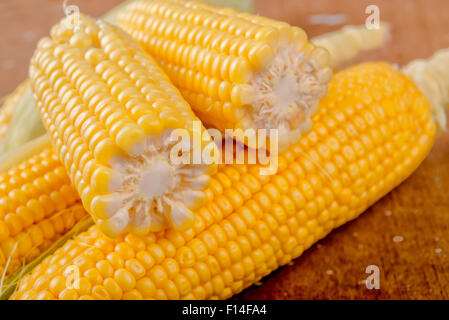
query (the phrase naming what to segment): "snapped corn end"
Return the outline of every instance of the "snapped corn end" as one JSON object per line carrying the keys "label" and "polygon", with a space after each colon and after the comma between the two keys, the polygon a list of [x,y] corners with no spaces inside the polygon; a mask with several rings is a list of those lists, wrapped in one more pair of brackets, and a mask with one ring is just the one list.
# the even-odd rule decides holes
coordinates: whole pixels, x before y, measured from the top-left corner
{"label": "snapped corn end", "polygon": [[[31,61],[30,72],[31,84],[40,114],[57,152],[82,200],[85,207],[102,230],[110,236],[115,237],[126,231],[143,234],[153,231],[159,231],[169,226],[181,229],[191,226],[194,218],[192,211],[200,207],[205,199],[203,191],[208,185],[210,172],[214,171],[215,165],[193,164],[189,162],[172,161],[171,153],[177,151],[178,141],[172,138],[172,133],[178,129],[186,130],[190,138],[194,129],[194,122],[199,121],[179,92],[153,59],[143,51],[139,44],[117,27],[81,15],[80,21],[73,21],[71,16],[54,26],[50,37],[42,38]],[[192,142],[179,151],[182,157],[191,158],[193,146]]]}
{"label": "snapped corn end", "polygon": [[[118,23],[144,46],[144,47],[160,64],[203,122],[219,129],[278,129],[279,143],[279,150],[284,150],[293,143],[298,142],[301,134],[311,129],[311,118],[317,111],[317,101],[325,95],[328,82],[332,75],[327,51],[312,44],[303,30],[282,22],[228,8],[222,8],[199,2],[170,0],[168,1],[137,1],[132,3],[118,15]],[[260,147],[267,142],[261,138],[253,147]]]}

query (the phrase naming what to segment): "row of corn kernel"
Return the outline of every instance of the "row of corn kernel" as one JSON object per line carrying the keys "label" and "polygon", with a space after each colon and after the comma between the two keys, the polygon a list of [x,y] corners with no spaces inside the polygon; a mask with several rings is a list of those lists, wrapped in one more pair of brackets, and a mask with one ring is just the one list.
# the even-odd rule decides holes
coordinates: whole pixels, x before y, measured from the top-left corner
{"label": "row of corn kernel", "polygon": [[64,170],[51,147],[46,147],[0,172],[0,269],[2,274],[8,263],[8,268],[5,274],[9,275],[41,253],[48,245],[52,243],[84,216],[85,212],[80,209],[63,212],[63,210],[74,205],[79,198]]}

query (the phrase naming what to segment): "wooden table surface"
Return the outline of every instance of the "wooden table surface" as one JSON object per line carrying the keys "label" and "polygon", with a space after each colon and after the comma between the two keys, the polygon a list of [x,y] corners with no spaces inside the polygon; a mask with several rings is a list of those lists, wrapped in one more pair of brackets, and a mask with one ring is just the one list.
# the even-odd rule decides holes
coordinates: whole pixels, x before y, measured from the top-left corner
{"label": "wooden table surface", "polygon": [[[235,297],[239,299],[449,299],[449,133],[444,133],[438,139],[431,153],[412,176],[355,220],[337,229],[290,264],[277,270],[263,280]],[[341,14],[345,24],[361,24],[366,20],[365,7],[371,3],[379,6],[381,19],[392,24],[392,39],[383,49],[363,55],[357,61],[384,60],[402,65],[413,59],[427,57],[437,50],[449,46],[449,0],[284,0],[255,0],[255,9],[257,13],[282,20],[303,27],[311,37],[326,32],[340,28],[342,24],[334,25],[317,24],[311,16],[318,14]],[[0,5],[0,96],[7,94],[26,78],[29,59],[39,38],[47,34],[51,26],[63,16],[61,0],[1,0]],[[76,4],[87,14],[98,16],[118,4],[121,0],[72,0],[68,4]],[[380,289],[367,290],[363,280],[370,276],[364,272],[368,265],[377,265],[380,271]]]}

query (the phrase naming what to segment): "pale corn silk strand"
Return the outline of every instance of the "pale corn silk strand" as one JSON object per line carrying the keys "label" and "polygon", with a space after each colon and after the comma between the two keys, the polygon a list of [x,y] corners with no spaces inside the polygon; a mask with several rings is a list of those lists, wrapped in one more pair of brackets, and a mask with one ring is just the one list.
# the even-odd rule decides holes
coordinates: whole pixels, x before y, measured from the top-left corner
{"label": "pale corn silk strand", "polygon": [[[32,261],[37,257],[44,254],[48,247],[52,247],[54,243],[58,243],[60,239],[64,238],[66,232],[70,232],[72,228],[76,228],[76,225],[86,217],[86,213],[79,202],[71,205],[42,220],[37,222],[23,231],[28,233],[31,227],[38,226],[40,222],[49,223],[53,223],[56,219],[68,214],[70,212],[70,218],[73,219],[73,224],[68,228],[63,228],[63,231],[59,233],[55,231],[53,237],[49,239],[45,239],[40,243],[31,245],[27,254],[17,256],[17,246],[20,245],[20,241],[15,241],[13,247],[7,255],[7,260],[5,265],[0,265],[3,270],[4,280],[8,280],[13,274],[21,269]],[[37,256],[34,250],[38,250]],[[55,225],[51,227],[55,229]]]}
{"label": "pale corn silk strand", "polygon": [[11,252],[11,253],[6,262],[6,264],[2,273],[0,281],[0,296],[2,296],[3,292],[4,283],[8,269],[10,263],[12,259],[12,257],[16,250],[18,245],[18,243],[16,242]]}
{"label": "pale corn silk strand", "polygon": [[[9,282],[9,278],[13,276],[13,274],[21,269],[27,265],[31,262],[33,258],[36,258],[33,253],[32,249],[38,249],[43,245],[41,244],[33,245],[30,249],[30,255],[27,255],[16,258],[14,256],[16,253],[19,243],[17,240],[7,258],[6,264],[3,266],[2,279],[3,284],[5,280]],[[74,210],[85,211],[80,204],[74,204],[67,208],[62,210],[51,216],[52,219],[57,218],[65,214],[66,212]],[[60,234],[56,234],[54,238],[48,241],[54,240],[52,244],[48,244],[51,246],[55,243],[59,241],[59,239],[64,238],[64,233]],[[20,260],[20,266],[16,266],[12,270],[11,263],[16,259]],[[75,222],[78,223],[85,217],[84,213],[79,216],[84,217]],[[45,254],[46,250],[42,250],[38,257]],[[3,285],[0,285],[0,296],[2,295],[2,291]],[[68,232],[71,230],[70,229],[64,230]],[[77,226],[75,224],[74,228]]]}
{"label": "pale corn silk strand", "polygon": [[17,285],[21,280],[25,276],[41,263],[44,258],[52,254],[65,243],[82,232],[86,231],[89,227],[93,225],[94,223],[92,219],[87,213],[81,205],[75,205],[71,207],[60,212],[61,215],[63,212],[71,210],[81,210],[85,213],[82,219],[77,222],[76,225],[65,234],[58,239],[47,249],[40,255],[30,262],[29,262],[22,268],[18,270],[13,274],[5,278],[3,285],[0,289],[0,300],[7,300],[14,291]]}
{"label": "pale corn silk strand", "polygon": [[[13,298],[79,298],[86,299],[90,297],[130,298],[226,298],[252,284],[272,270],[298,256],[308,247],[335,227],[357,216],[368,206],[389,191],[413,171],[427,154],[434,142],[435,123],[430,117],[429,105],[424,97],[411,83],[409,79],[384,63],[359,65],[337,74],[328,94],[322,101],[322,109],[317,115],[314,129],[289,151],[280,155],[280,169],[277,175],[261,181],[266,198],[259,193],[244,196],[243,203],[237,200],[235,190],[243,191],[240,181],[247,181],[248,173],[253,174],[257,166],[222,166],[211,185],[210,202],[219,204],[229,198],[229,211],[217,208],[217,215],[211,216],[208,209],[198,211],[198,219],[193,229],[184,233],[170,232],[140,238],[130,235],[114,240],[107,240],[94,227],[74,240],[91,247],[85,251],[70,241],[52,256],[47,258],[38,270],[23,279]],[[310,179],[313,184],[319,183],[324,177],[310,169],[307,159],[302,157],[303,147],[312,159],[319,160],[334,178],[329,196],[336,201],[336,208],[320,212],[319,218],[303,216],[303,211],[325,195],[304,193],[312,200],[299,203],[284,219],[285,214],[277,199],[281,196],[273,185],[295,191],[299,180],[305,182]],[[64,268],[70,265],[66,258],[69,253],[70,260],[84,270],[89,266],[91,258],[103,265],[102,259],[109,259],[115,266],[111,278],[105,279],[104,286],[83,277],[79,294],[59,286],[64,280]],[[335,167],[346,163],[339,154],[334,154],[335,164],[323,161],[326,151],[317,144],[320,136],[326,136],[327,129],[331,148],[344,151],[343,156],[353,158],[352,148],[363,155],[360,162],[350,162],[346,165],[357,178],[351,188],[343,187],[350,176]],[[203,257],[191,266],[199,269],[189,269],[187,256],[176,264],[173,259],[183,252],[187,253],[191,245]],[[366,157],[373,168],[364,170],[367,175],[358,176],[355,165],[366,166],[362,159]],[[137,263],[131,252],[140,253],[136,258],[141,259],[148,253],[154,254],[152,265],[147,265],[144,259]],[[348,136],[359,137],[367,149],[365,154],[364,147],[347,143]],[[136,266],[143,263],[151,278],[137,276],[141,273]],[[49,266],[60,263],[60,267],[49,275],[45,271]],[[31,287],[37,282],[46,284],[35,292]],[[342,95],[349,101],[344,104],[335,104]],[[231,260],[231,265],[222,260],[227,251]],[[228,242],[222,237],[227,235],[232,239]],[[272,205],[268,200],[270,196],[274,197]],[[126,259],[127,269],[121,268]],[[113,286],[118,284],[122,285],[123,290]],[[372,81],[375,75],[379,77],[379,81]],[[387,138],[388,132],[392,133],[392,139]],[[222,226],[224,234],[217,233]],[[376,117],[383,120],[376,124]],[[294,199],[299,201],[300,192]],[[388,152],[396,148],[399,152]],[[121,255],[124,260],[118,264]],[[344,144],[338,148],[339,141]],[[294,179],[295,174],[301,174]]]}
{"label": "pale corn silk strand", "polygon": [[72,207],[79,199],[58,159],[54,153],[48,140],[48,135],[23,146],[8,156],[0,158],[0,274],[3,273],[7,277],[38,256],[49,246],[71,229],[85,214],[84,210],[75,212],[71,210],[63,210],[68,207]]}

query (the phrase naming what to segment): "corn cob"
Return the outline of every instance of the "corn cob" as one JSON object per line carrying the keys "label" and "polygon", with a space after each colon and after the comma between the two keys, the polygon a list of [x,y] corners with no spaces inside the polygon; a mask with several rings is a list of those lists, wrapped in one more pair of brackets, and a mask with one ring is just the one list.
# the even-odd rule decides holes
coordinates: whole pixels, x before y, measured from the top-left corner
{"label": "corn cob", "polygon": [[[219,168],[206,192],[208,204],[196,212],[194,227],[185,231],[168,230],[144,236],[129,234],[110,240],[95,226],[65,244],[22,280],[12,299],[187,299],[228,298],[254,283],[281,265],[285,265],[333,229],[354,218],[410,175],[431,149],[435,138],[435,123],[428,101],[409,78],[386,63],[366,63],[336,74],[330,83],[327,96],[321,100],[319,113],[314,117],[314,128],[287,151],[279,155],[278,174],[271,176],[260,175],[260,165],[224,165]],[[71,270],[79,271],[79,280],[67,286],[67,279],[73,279]]]}
{"label": "corn cob", "polygon": [[[380,30],[368,30],[363,26],[346,26],[337,31],[321,35],[310,40],[317,46],[323,47],[329,51],[331,58],[331,64],[333,68],[337,69],[362,52],[366,50],[371,50],[381,47],[389,37],[388,25],[382,24]],[[13,150],[17,148],[21,145],[43,134],[44,129],[39,116],[34,114],[38,112],[35,107],[31,92],[28,82],[25,87],[18,87],[12,95],[16,96],[19,101],[19,106],[5,103],[14,114],[13,118],[5,117],[11,119],[0,125],[0,131],[8,131],[8,135],[2,140],[0,136],[0,155]],[[125,6],[134,0],[130,0],[123,3],[104,16],[105,21],[115,23],[117,13]],[[8,111],[0,109],[0,113],[10,114]]]}
{"label": "corn cob", "polygon": [[[301,134],[312,128],[310,118],[317,112],[317,101],[324,95],[333,71],[328,66],[328,54],[326,50],[315,46],[307,40],[307,36],[303,30],[285,23],[227,8],[222,8],[200,2],[171,0],[165,1],[135,1],[118,14],[117,23],[141,43],[144,47],[160,64],[204,123],[220,130],[231,129],[278,129],[279,143],[279,150],[285,150],[289,145],[298,141]],[[265,139],[260,139],[253,145],[245,140],[251,147],[267,146]]]}
{"label": "corn cob", "polygon": [[39,141],[32,146],[24,146],[23,149],[1,161],[0,176],[0,279],[4,280],[8,276],[38,256],[67,231],[71,229],[75,223],[85,216],[85,212],[79,204],[79,198],[56,155],[50,146],[43,146]]}
{"label": "corn cob", "polygon": [[[193,222],[193,210],[201,207],[205,198],[203,191],[209,181],[209,174],[217,166],[213,163],[209,165],[191,161],[194,142],[176,151],[179,143],[174,130],[184,129],[192,139],[195,130],[201,138],[204,129],[180,94],[153,60],[125,33],[118,28],[101,21],[96,21],[82,16],[77,31],[63,22],[55,26],[51,32],[52,38],[45,38],[41,40],[31,62],[30,71],[31,83],[42,119],[58,154],[81,197],[83,204],[99,226],[108,236],[115,237],[126,231],[142,234],[163,229],[170,224],[179,229],[190,227]],[[172,157],[171,152],[181,153],[181,157],[188,159],[187,164]]]}

